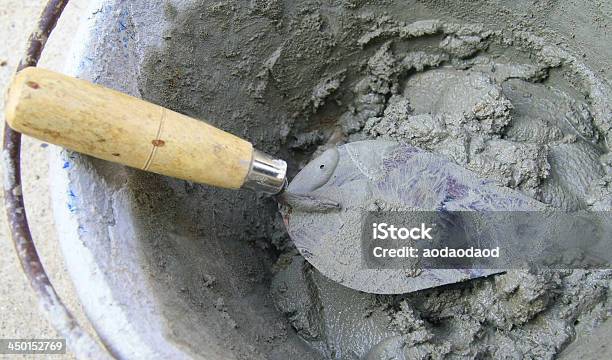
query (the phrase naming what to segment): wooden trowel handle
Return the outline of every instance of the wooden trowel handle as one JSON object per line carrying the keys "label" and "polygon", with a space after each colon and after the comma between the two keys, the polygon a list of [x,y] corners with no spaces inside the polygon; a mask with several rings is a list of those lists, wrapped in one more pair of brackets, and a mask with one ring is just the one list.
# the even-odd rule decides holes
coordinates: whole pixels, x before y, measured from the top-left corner
{"label": "wooden trowel handle", "polygon": [[14,78],[6,96],[6,119],[11,128],[24,134],[95,157],[152,172],[220,187],[236,189],[242,187],[248,180],[249,173],[252,169],[254,157],[260,155],[249,142],[200,121],[131,96],[94,84],[47,70],[31,67],[20,71]]}

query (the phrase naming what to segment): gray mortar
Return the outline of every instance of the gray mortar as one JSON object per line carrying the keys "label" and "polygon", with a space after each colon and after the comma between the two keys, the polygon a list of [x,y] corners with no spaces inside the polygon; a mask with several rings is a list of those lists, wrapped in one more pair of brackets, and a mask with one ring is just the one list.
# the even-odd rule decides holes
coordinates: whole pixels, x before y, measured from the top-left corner
{"label": "gray mortar", "polygon": [[[605,145],[612,133],[609,80],[612,76],[612,49],[606,27],[610,22],[611,5],[568,1],[514,1],[501,4],[478,1],[381,1],[359,0],[303,1],[260,0],[176,1],[157,3],[110,1],[116,9],[99,8],[103,31],[82,61],[91,70],[82,76],[201,119],[251,141],[259,149],[288,159],[292,177],[314,156],[335,145],[358,140],[380,138],[410,143],[446,157],[476,174],[561,209],[611,209],[612,160]],[[488,278],[404,295],[389,296],[360,293],[330,281],[304,261],[288,239],[274,201],[245,191],[232,192],[125,169],[70,154],[72,185],[77,201],[80,241],[91,251],[109,290],[114,310],[121,310],[150,353],[189,357],[247,359],[347,359],[462,358],[555,358],[577,335],[584,335],[609,317],[609,271],[558,271],[535,273],[516,271]],[[124,325],[100,333],[118,354],[131,354]],[[102,312],[91,311],[101,297],[91,296],[88,312],[97,328],[110,327]],[[97,285],[84,279],[80,286],[94,295]]]}
{"label": "gray mortar", "polygon": [[[610,197],[602,185],[607,183],[603,159],[609,151],[599,136],[609,136],[606,126],[596,126],[608,120],[594,118],[598,112],[581,98],[562,90],[565,86],[547,76],[551,69],[566,66],[568,56],[545,47],[533,50],[541,57],[535,62],[515,62],[509,55],[491,56],[483,50],[498,46],[508,48],[519,41],[496,32],[483,31],[476,26],[463,26],[433,21],[403,25],[386,23],[360,39],[363,45],[384,35],[385,41],[367,62],[363,77],[353,86],[354,100],[339,120],[347,140],[382,139],[404,142],[444,156],[500,186],[516,189],[533,198],[563,210],[585,209],[595,203],[586,194],[596,192],[601,199]],[[607,287],[612,273],[605,271],[514,271],[488,279],[405,296],[385,297],[352,292],[323,278],[300,257],[296,256],[291,264],[276,276],[272,288],[278,307],[290,316],[293,325],[304,338],[330,358],[396,359],[462,357],[552,358],[568,343],[582,317],[607,318]],[[299,236],[301,251],[328,276],[352,287],[377,292],[386,287],[422,281],[431,286],[423,273],[402,281],[400,269],[393,275],[378,271],[353,269],[350,275],[338,269],[353,258],[351,248],[358,249],[359,229],[332,231],[325,226],[356,225],[352,211],[369,208],[380,200],[366,186],[345,190],[335,187],[334,178],[357,180],[350,166],[336,164],[329,150],[301,171],[289,188],[296,191],[313,191],[343,203],[344,210],[333,220],[297,210],[290,214],[290,232]],[[360,143],[371,146],[350,157],[367,179],[382,172],[382,160],[369,153],[379,153],[383,147],[373,143]],[[397,44],[403,39],[439,32],[447,34],[437,45],[424,51]],[[599,98],[596,102],[607,112],[609,99]],[[578,90],[595,98],[598,93],[586,88]],[[311,237],[312,244],[302,249],[304,237]],[[330,233],[329,242],[320,242],[324,233]],[[348,187],[346,180],[337,180],[342,187]],[[342,309],[343,316],[337,318],[336,309]],[[328,297],[331,288],[338,292]],[[351,341],[357,337],[359,346]]]}

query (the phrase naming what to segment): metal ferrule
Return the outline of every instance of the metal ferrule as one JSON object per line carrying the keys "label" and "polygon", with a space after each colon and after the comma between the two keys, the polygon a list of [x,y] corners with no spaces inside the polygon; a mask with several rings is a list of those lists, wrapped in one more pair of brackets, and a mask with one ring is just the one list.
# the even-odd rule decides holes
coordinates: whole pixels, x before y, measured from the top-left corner
{"label": "metal ferrule", "polygon": [[264,153],[257,150],[254,150],[251,166],[244,183],[242,187],[270,195],[277,194],[283,190],[286,184],[287,166],[286,162],[282,160],[274,158]]}

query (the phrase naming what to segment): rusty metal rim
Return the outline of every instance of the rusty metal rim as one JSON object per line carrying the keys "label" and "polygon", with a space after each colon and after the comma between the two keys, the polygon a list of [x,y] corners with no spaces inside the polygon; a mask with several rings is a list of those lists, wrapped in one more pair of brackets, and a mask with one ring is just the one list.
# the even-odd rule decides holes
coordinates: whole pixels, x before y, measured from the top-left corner
{"label": "rusty metal rim", "polygon": [[[4,168],[4,190],[5,206],[9,228],[12,240],[23,270],[37,296],[47,316],[60,335],[65,338],[68,346],[78,358],[108,359],[112,358],[108,351],[97,343],[78,323],[74,317],[59,298],[42,264],[30,232],[22,194],[20,157],[21,149],[21,134],[13,130],[5,123],[2,160]],[[27,49],[25,56],[18,65],[17,72],[27,67],[37,65],[46,42],[69,0],[49,0],[45,6],[38,20],[36,28],[29,37]]]}

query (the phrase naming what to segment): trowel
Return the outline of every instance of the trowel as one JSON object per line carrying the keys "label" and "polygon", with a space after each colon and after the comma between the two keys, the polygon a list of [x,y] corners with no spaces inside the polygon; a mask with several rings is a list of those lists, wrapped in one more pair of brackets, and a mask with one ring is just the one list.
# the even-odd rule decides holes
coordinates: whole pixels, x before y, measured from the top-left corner
{"label": "trowel", "polygon": [[6,94],[5,114],[7,123],[15,130],[38,139],[98,158],[147,171],[222,188],[233,189],[247,188],[267,195],[274,196],[281,202],[297,207],[307,207],[315,211],[323,211],[340,207],[337,203],[311,197],[306,194],[290,194],[285,191],[287,186],[287,162],[254,149],[251,143],[208,124],[162,107],[101,86],[44,69],[31,67],[17,73]]}
{"label": "trowel", "polygon": [[[247,188],[276,198],[281,204],[281,211],[289,234],[300,252],[314,267],[333,280],[359,291],[389,294],[403,293],[494,274],[499,270],[427,270],[409,274],[399,269],[363,269],[359,260],[359,237],[349,246],[336,240],[352,235],[359,226],[360,216],[374,204],[384,203],[407,207],[422,207],[435,210],[441,201],[452,207],[465,200],[503,198],[504,209],[540,209],[539,203],[511,190],[494,186],[483,181],[474,174],[438,156],[408,145],[382,141],[361,141],[330,149],[309,164],[288,184],[286,162],[254,149],[251,143],[208,124],[162,107],[92,83],[39,68],[27,68],[15,75],[6,97],[6,122],[16,131],[84,154],[147,171],[227,189]],[[499,204],[481,202],[478,210],[499,209]]]}

